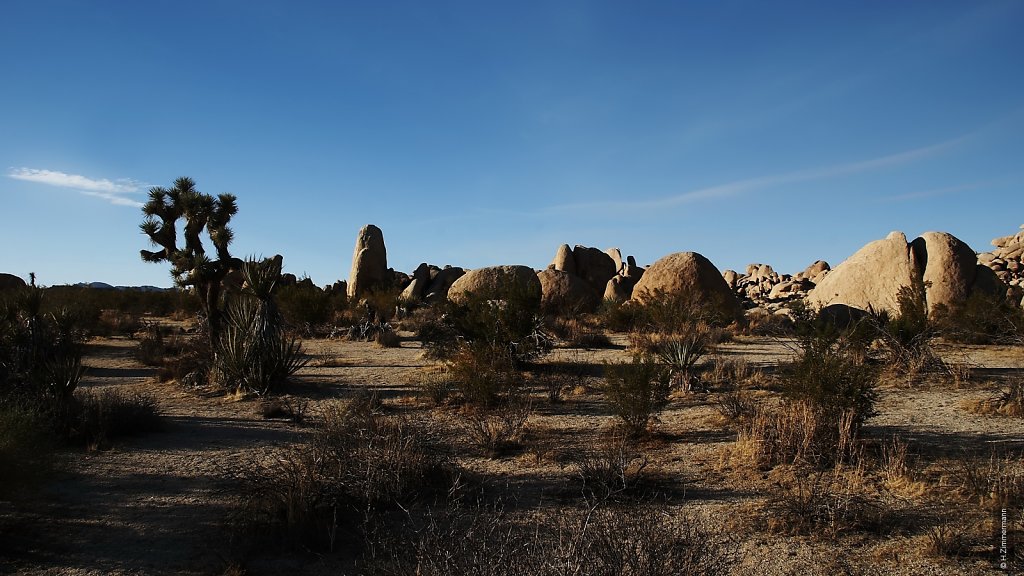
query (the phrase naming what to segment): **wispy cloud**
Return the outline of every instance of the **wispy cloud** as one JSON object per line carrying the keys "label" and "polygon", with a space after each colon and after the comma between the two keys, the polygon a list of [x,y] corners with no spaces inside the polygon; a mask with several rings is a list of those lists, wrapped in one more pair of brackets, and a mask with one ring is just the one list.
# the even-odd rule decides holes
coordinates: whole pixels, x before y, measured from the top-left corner
{"label": "wispy cloud", "polygon": [[961,192],[975,190],[989,186],[998,183],[995,181],[982,181],[958,185],[911,192],[878,198],[876,202],[883,203],[891,203],[942,196],[955,194]]}
{"label": "wispy cloud", "polygon": [[647,200],[629,201],[616,201],[568,204],[548,207],[545,211],[554,212],[585,209],[622,210],[636,210],[665,209],[695,202],[733,197],[742,193],[764,189],[779,185],[819,180],[862,173],[905,164],[935,156],[948,150],[974,137],[973,133],[932,145],[874,158],[846,163],[806,169],[772,175],[761,176],[688,191],[679,194]]}
{"label": "wispy cloud", "polygon": [[85,176],[44,169],[23,168],[11,168],[7,174],[9,178],[76,190],[84,194],[105,200],[113,204],[136,207],[141,207],[142,203],[128,196],[138,194],[147,188],[145,184],[129,179],[119,179],[115,180],[90,178]]}

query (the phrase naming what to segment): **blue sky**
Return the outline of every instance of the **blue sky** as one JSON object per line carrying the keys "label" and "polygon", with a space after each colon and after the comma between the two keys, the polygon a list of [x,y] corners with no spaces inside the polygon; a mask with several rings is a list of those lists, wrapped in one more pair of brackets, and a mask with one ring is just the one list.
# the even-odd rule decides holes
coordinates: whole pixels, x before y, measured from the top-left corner
{"label": "blue sky", "polygon": [[1024,222],[1024,33],[1024,1],[653,2],[422,2],[98,1],[6,0],[0,5],[0,271],[22,275],[34,270],[43,284],[99,281],[170,286],[168,266],[141,262],[140,204],[148,188],[190,175],[204,192],[237,194],[234,254],[285,255],[285,269],[325,285],[348,275],[355,233],[366,222],[382,227],[392,267],[408,272],[421,262],[469,267],[517,263],[544,268],[562,243],[618,248],[645,264],[674,251],[700,251],[723,270],[761,261],[792,274],[820,257],[835,265],[867,242],[901,229],[911,238],[927,230],[948,230],[979,250]]}

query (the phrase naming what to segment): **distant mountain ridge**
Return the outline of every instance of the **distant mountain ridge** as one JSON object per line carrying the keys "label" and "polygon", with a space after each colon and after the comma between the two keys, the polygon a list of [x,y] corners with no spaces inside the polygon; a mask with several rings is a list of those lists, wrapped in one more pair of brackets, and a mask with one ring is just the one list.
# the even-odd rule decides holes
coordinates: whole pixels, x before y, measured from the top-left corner
{"label": "distant mountain ridge", "polygon": [[80,287],[102,290],[134,290],[146,292],[158,292],[173,291],[175,288],[163,288],[149,285],[137,286],[115,286],[102,282],[91,282],[87,283],[78,283],[71,286]]}

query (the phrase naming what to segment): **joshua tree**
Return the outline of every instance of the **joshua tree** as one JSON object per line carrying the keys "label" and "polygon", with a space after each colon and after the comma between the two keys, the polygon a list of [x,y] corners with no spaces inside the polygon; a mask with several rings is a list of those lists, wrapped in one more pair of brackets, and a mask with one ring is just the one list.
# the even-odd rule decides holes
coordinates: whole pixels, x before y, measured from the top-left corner
{"label": "joshua tree", "polygon": [[[230,271],[241,267],[242,261],[230,255],[228,248],[233,236],[227,224],[237,211],[236,198],[233,194],[221,194],[216,198],[196,190],[194,181],[186,176],[176,179],[172,188],[154,187],[149,190],[149,200],[142,208],[145,219],[140,227],[158,251],[140,250],[142,259],[147,262],[170,261],[172,275],[179,287],[192,287],[201,298],[203,309],[206,315],[209,338],[213,350],[220,337],[222,320],[221,294],[223,280]],[[216,260],[207,255],[200,235],[205,229],[216,252]],[[183,234],[185,244],[180,248],[177,243],[177,221],[184,218]]]}

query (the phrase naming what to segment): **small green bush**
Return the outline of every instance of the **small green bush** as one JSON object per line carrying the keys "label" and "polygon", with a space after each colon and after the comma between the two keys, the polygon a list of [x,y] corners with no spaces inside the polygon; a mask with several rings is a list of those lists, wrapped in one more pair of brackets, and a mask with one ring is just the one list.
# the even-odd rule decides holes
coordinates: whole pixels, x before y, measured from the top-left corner
{"label": "small green bush", "polygon": [[836,416],[848,411],[852,414],[854,427],[858,430],[865,420],[874,414],[874,405],[878,397],[877,389],[878,371],[866,359],[860,344],[845,336],[833,334],[816,333],[800,339],[800,349],[792,362],[782,367],[782,394],[790,401],[807,401],[829,414]]}
{"label": "small green bush", "polygon": [[635,355],[630,363],[605,364],[605,381],[602,391],[612,410],[634,434],[641,434],[667,403],[671,387],[671,372],[648,356]]}

